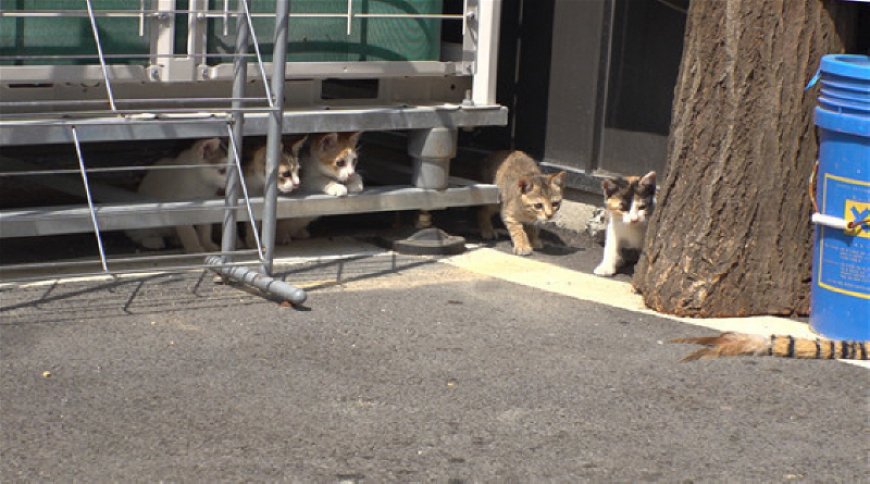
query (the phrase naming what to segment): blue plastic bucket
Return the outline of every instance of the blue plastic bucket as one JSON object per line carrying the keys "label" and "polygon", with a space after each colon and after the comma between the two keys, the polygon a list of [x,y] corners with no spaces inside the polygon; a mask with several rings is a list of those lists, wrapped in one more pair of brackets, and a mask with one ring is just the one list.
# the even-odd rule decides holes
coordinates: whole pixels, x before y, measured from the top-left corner
{"label": "blue plastic bucket", "polygon": [[[813,330],[830,339],[870,340],[870,57],[861,55],[825,55],[820,63],[821,89],[815,113],[815,124],[819,127],[820,141],[819,166],[816,178],[816,200],[819,211],[812,217],[815,224],[810,322]],[[859,223],[868,218],[867,224]]]}

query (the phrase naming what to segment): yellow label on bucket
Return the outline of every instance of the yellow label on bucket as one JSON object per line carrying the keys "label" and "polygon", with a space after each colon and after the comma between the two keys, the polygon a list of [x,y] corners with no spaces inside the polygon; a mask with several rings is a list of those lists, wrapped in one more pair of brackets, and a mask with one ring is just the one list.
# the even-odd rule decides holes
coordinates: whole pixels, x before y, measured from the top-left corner
{"label": "yellow label on bucket", "polygon": [[859,222],[867,220],[865,224],[856,224],[853,228],[844,230],[846,234],[870,239],[870,203],[860,202],[852,200],[846,199],[844,207],[844,219],[848,222]]}

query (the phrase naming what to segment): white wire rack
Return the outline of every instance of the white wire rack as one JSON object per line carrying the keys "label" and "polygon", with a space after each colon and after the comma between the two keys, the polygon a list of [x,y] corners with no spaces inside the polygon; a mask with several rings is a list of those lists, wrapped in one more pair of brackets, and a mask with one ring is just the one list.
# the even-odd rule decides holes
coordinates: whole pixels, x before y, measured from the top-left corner
{"label": "white wire rack", "polygon": [[[275,182],[281,134],[341,131],[407,130],[420,134],[431,130],[506,124],[506,109],[495,104],[495,68],[500,2],[496,0],[466,0],[458,12],[444,12],[439,2],[426,1],[430,11],[435,4],[439,12],[420,12],[410,0],[403,12],[362,11],[360,1],[346,0],[340,11],[296,11],[284,0],[147,0],[119,2],[115,0],[50,0],[21,7],[7,0],[0,0],[0,22],[85,20],[94,49],[70,53],[33,53],[26,46],[10,48],[9,43],[22,40],[0,36],[0,142],[1,146],[72,144],[77,160],[77,168],[47,167],[20,159],[0,157],[0,181],[11,183],[26,176],[61,192],[82,196],[87,205],[0,209],[0,239],[93,232],[99,259],[0,265],[0,281],[45,277],[44,272],[62,268],[67,275],[111,274],[149,270],[141,261],[170,263],[168,270],[220,265],[227,274],[235,266],[256,263],[264,274],[270,273],[274,256],[276,218],[391,210],[434,209],[496,202],[495,188],[455,179],[449,187],[436,189],[420,186],[377,187],[357,196],[339,199],[318,195],[278,198]],[[91,166],[82,145],[100,142],[225,137],[229,154],[226,198],[157,202],[92,180],[89,175],[160,169],[204,169],[198,166],[156,166],[139,163]],[[459,25],[460,40],[437,44],[438,57],[408,60],[331,59],[287,62],[288,35],[300,21],[343,21],[347,38],[364,31],[369,22],[391,20],[428,25]],[[222,245],[220,253],[110,257],[105,251],[104,234],[110,231],[197,223],[223,223]],[[240,163],[245,136],[266,134],[268,149],[265,195],[249,197]],[[330,99],[323,95],[330,80],[374,80],[374,90],[363,98]],[[256,218],[264,221],[254,250],[236,249],[236,220],[252,223]],[[136,48],[114,52],[105,37],[107,21],[126,21],[124,31]],[[247,279],[298,303],[303,292],[260,279],[261,274]],[[216,38],[230,38],[236,45],[221,52],[213,46]],[[312,55],[302,47],[301,56]]]}

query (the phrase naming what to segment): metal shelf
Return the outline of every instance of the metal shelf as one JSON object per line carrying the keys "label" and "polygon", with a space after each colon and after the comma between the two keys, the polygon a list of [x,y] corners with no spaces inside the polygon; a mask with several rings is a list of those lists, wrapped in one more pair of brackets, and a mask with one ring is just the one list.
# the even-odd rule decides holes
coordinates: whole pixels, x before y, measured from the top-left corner
{"label": "metal shelf", "polygon": [[[162,115],[149,120],[144,109],[140,116],[72,119],[55,118],[8,121],[0,121],[0,145],[69,144],[73,142],[69,126],[77,126],[80,143],[160,139],[203,138],[226,135],[227,113],[204,114],[201,118],[194,115]],[[444,126],[450,128],[503,125],[507,123],[508,109],[500,105],[466,106],[455,104],[406,106],[355,106],[351,108],[334,108],[315,110],[284,110],[283,130],[284,134],[341,131],[366,131],[427,129]],[[249,113],[245,115],[244,135],[265,135],[267,131],[268,113]]]}
{"label": "metal shelf", "polygon": [[[455,207],[498,203],[497,187],[489,184],[475,184],[438,190],[424,189],[405,186],[378,187],[366,189],[363,193],[342,197],[319,195],[279,197],[277,207],[277,219],[285,218],[405,210],[433,210]],[[197,201],[153,203],[96,204],[94,209],[102,231],[191,224],[218,223],[223,221],[225,203],[224,199]],[[48,207],[0,211],[0,238],[51,235],[94,232],[88,207],[83,205],[66,207]],[[250,201],[257,219],[262,212],[263,197],[251,197]],[[248,220],[247,211],[242,206],[235,208],[239,222]]]}

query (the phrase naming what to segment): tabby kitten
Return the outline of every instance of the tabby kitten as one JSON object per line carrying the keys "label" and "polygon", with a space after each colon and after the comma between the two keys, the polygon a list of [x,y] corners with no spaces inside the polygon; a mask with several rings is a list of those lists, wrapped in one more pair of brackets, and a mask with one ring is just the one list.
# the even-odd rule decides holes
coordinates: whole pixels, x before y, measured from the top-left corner
{"label": "tabby kitten", "polygon": [[[299,153],[308,137],[304,137],[296,139],[286,139],[282,144],[278,170],[277,185],[279,192],[283,194],[289,194],[300,186],[300,173]],[[255,150],[244,166],[245,181],[247,185],[250,197],[263,196],[265,188],[265,178],[267,146],[263,145]],[[276,233],[276,243],[281,244],[289,243],[291,238],[288,232],[282,232],[279,222]],[[249,224],[245,236],[245,245],[249,248],[256,248],[256,240]],[[257,229],[259,232],[261,225],[258,221]],[[285,149],[289,146],[289,150]]]}
{"label": "tabby kitten", "polygon": [[[302,171],[301,192],[306,193],[322,193],[338,197],[343,197],[350,193],[357,193],[363,191],[363,180],[356,170],[358,158],[357,144],[362,133],[333,133],[312,135],[308,149],[301,159]],[[277,229],[279,234],[283,234],[285,238],[305,239],[311,237],[306,227],[318,217],[304,217],[279,220]]]}
{"label": "tabby kitten", "polygon": [[652,214],[655,204],[656,178],[655,172],[650,172],[642,177],[620,177],[613,179],[605,179],[602,183],[605,200],[605,210],[608,221],[606,231],[604,253],[601,263],[594,269],[594,274],[602,276],[611,276],[615,274],[622,263],[621,251],[625,249],[642,249],[648,218]]}
{"label": "tabby kitten", "polygon": [[512,240],[513,252],[518,255],[530,255],[534,249],[539,249],[543,247],[539,237],[539,224],[551,220],[559,209],[562,199],[562,188],[565,172],[548,175],[542,174],[535,160],[522,151],[504,151],[491,154],[483,163],[483,179],[494,183],[498,188],[501,204],[482,206],[478,212],[478,222],[482,238],[487,240],[495,238],[495,233],[492,223],[492,215],[499,212]]}
{"label": "tabby kitten", "polygon": [[[203,199],[214,198],[219,191],[225,187],[227,168],[227,153],[219,138],[197,140],[192,146],[173,158],[163,158],[153,166],[191,165],[202,165],[202,168],[190,168],[171,170],[152,170],[147,173],[138,187],[137,192],[159,201],[176,201],[181,197],[189,199]],[[186,253],[195,253],[219,251],[220,247],[212,239],[211,223],[193,226],[161,227],[125,231],[126,235],[142,247],[153,250],[166,248],[166,238],[179,239]]]}

